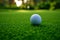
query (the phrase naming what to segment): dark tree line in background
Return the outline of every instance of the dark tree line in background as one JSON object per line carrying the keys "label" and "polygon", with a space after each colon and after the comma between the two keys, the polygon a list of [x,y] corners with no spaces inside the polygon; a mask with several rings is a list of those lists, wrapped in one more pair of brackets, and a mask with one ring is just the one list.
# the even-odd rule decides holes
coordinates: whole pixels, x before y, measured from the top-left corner
{"label": "dark tree line in background", "polygon": [[11,8],[11,6],[14,2],[14,0],[8,0],[10,6]]}
{"label": "dark tree line in background", "polygon": [[[43,8],[49,9],[51,7],[52,10],[55,6],[55,8],[60,8],[60,0],[30,0],[30,2],[27,2],[26,5],[30,5],[30,6],[32,9],[35,8],[35,5],[38,10],[39,8],[42,9],[40,8],[45,9]],[[14,0],[0,0],[0,6],[5,6],[7,3],[11,8],[11,5],[14,5]],[[34,7],[31,2],[33,1],[34,5]],[[25,5],[23,1],[25,0],[22,0],[23,4]]]}
{"label": "dark tree line in background", "polygon": [[0,0],[0,6],[4,6],[5,4],[5,0]]}

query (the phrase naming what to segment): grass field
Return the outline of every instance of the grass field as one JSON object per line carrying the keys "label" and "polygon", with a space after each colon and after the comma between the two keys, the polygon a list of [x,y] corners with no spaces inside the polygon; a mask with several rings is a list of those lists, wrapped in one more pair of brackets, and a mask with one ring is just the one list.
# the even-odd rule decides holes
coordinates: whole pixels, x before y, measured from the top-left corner
{"label": "grass field", "polygon": [[[0,10],[0,40],[60,40],[60,10],[49,11],[47,10],[40,10],[34,11],[36,10],[29,10],[31,11],[27,10],[29,11],[24,10],[26,11],[22,10]],[[40,15],[41,15],[42,19],[42,21],[41,25],[37,26],[34,26],[30,24],[30,18],[32,14],[35,14],[36,13]]]}

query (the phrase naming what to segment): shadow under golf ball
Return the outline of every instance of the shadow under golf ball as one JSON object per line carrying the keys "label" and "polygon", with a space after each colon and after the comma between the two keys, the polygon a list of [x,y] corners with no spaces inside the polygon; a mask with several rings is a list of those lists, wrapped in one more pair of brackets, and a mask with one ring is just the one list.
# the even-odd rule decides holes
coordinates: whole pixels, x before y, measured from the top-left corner
{"label": "shadow under golf ball", "polygon": [[38,24],[31,24],[31,26],[38,27],[46,27],[46,25]]}
{"label": "shadow under golf ball", "polygon": [[30,24],[33,26],[39,26],[39,24]]}

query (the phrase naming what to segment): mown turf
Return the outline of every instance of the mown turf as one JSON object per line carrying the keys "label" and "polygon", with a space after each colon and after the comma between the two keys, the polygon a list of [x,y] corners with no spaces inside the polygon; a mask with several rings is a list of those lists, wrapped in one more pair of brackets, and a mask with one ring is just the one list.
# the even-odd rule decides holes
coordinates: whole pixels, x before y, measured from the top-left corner
{"label": "mown turf", "polygon": [[[14,10],[16,11],[12,10],[1,10],[0,13],[0,40],[60,40],[60,11],[57,10],[53,11],[49,11],[48,10],[46,11],[41,10],[43,11],[39,10],[41,11],[33,11],[33,10],[25,12],[26,11],[22,12],[24,11],[21,12],[21,10],[18,11]],[[41,25],[38,26],[34,26],[30,24],[30,18],[32,14],[35,14],[36,13],[40,15],[41,15],[42,19],[42,21]],[[20,11],[20,12],[19,13],[19,11]]]}

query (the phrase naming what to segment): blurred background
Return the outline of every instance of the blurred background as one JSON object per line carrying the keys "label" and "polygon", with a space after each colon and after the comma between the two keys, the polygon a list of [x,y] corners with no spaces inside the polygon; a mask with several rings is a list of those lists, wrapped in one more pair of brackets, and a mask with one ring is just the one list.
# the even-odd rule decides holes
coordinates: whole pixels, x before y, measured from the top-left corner
{"label": "blurred background", "polygon": [[59,9],[60,7],[60,0],[0,0],[0,10],[1,8],[6,9],[19,9],[32,10],[36,10],[45,9],[52,10]]}

